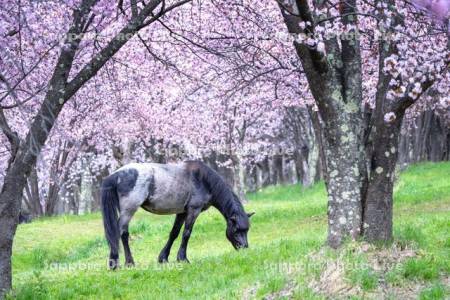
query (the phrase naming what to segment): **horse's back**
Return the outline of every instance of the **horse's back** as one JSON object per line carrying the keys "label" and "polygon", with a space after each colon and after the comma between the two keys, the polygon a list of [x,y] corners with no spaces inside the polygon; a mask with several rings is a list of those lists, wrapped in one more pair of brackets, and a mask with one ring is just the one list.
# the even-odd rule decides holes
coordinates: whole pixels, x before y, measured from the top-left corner
{"label": "horse's back", "polygon": [[[189,171],[187,171],[184,163],[178,164],[139,163],[131,163],[122,167],[115,172],[119,174],[137,173],[134,186],[128,195],[124,195],[122,202],[127,202],[131,205],[138,205],[151,212],[157,214],[175,214],[184,212],[185,206],[192,192],[192,182]],[[127,207],[126,203],[123,206]]]}

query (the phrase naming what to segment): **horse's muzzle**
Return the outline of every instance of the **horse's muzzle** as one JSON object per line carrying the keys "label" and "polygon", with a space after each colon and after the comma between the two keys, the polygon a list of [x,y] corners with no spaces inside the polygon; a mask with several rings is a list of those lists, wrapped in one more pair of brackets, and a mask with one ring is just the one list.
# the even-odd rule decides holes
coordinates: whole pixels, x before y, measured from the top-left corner
{"label": "horse's muzzle", "polygon": [[235,249],[238,250],[246,248],[248,248],[248,244],[237,244],[239,245],[235,245]]}

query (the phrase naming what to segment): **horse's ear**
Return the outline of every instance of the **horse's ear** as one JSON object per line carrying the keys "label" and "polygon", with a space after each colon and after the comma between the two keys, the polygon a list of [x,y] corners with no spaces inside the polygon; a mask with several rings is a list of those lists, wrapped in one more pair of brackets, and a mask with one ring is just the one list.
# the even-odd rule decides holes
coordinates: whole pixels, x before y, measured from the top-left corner
{"label": "horse's ear", "polygon": [[250,212],[252,213],[247,213],[248,218],[249,218],[255,214],[255,212]]}

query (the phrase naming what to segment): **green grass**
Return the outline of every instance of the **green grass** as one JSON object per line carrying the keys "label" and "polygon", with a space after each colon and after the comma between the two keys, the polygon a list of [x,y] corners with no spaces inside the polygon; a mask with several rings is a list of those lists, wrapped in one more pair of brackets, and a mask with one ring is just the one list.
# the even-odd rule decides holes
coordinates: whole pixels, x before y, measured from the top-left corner
{"label": "green grass", "polygon": [[271,294],[277,297],[300,299],[326,299],[325,289],[317,290],[317,283],[326,275],[331,262],[343,264],[342,283],[354,288],[354,292],[346,297],[353,299],[377,299],[381,290],[417,286],[422,287],[414,296],[421,299],[444,299],[449,296],[448,284],[450,254],[450,163],[428,163],[410,167],[401,174],[395,187],[394,224],[395,248],[415,251],[415,255],[397,261],[386,270],[379,270],[372,264],[374,255],[391,251],[389,247],[360,251],[361,243],[349,243],[338,252],[324,247],[326,236],[326,195],[323,182],[306,189],[297,185],[272,187],[248,195],[247,211],[255,211],[249,236],[250,249],[236,252],[225,238],[225,223],[222,216],[212,208],[201,215],[194,228],[187,253],[192,264],[174,263],[179,241],[173,246],[169,265],[156,264],[158,253],[166,241],[172,225],[173,217],[152,215],[142,211],[137,213],[130,226],[131,247],[137,266],[132,269],[121,269],[115,272],[106,271],[107,245],[104,240],[101,217],[98,213],[82,216],[65,216],[41,219],[18,227],[14,245],[13,266],[14,290],[10,297],[22,299],[210,299],[261,298]]}
{"label": "green grass", "polygon": [[378,274],[373,269],[369,268],[360,268],[362,269],[357,268],[359,269],[354,269],[350,271],[350,279],[353,285],[356,285],[362,288],[362,290],[367,291],[373,290],[377,287],[379,278]]}
{"label": "green grass", "polygon": [[440,283],[434,285],[429,288],[423,290],[420,294],[419,300],[430,300],[441,299],[445,299],[445,297],[449,295],[448,286],[447,288],[441,284]]}

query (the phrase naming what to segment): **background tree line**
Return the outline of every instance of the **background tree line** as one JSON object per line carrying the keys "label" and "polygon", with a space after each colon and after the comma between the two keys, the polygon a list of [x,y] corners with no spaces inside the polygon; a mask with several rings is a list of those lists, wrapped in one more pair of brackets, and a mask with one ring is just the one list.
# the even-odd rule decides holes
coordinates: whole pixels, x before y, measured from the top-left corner
{"label": "background tree line", "polygon": [[[77,147],[72,143],[60,141],[54,149],[55,151],[46,164],[37,164],[28,178],[22,203],[22,214],[26,221],[43,215],[72,214],[80,214],[99,210],[101,180],[117,167],[129,162],[140,161],[163,163],[193,159],[180,145],[165,145],[162,140],[141,144],[137,141],[115,146],[105,153],[100,153],[92,147]],[[324,175],[321,166],[322,157],[319,144],[314,134],[312,112],[306,109],[292,108],[285,112],[283,123],[285,127],[280,130],[277,135],[266,137],[270,139],[270,144],[280,146],[272,149],[274,153],[259,153],[259,157],[244,157],[236,169],[226,163],[230,161],[230,155],[211,151],[204,156],[199,158],[219,172],[233,188],[240,188],[243,196],[246,192],[254,192],[269,185],[286,184],[299,184],[306,187],[322,179]],[[397,168],[403,169],[410,164],[425,161],[449,161],[450,141],[450,123],[446,117],[430,109],[414,117],[404,120],[399,145],[399,157]]]}

